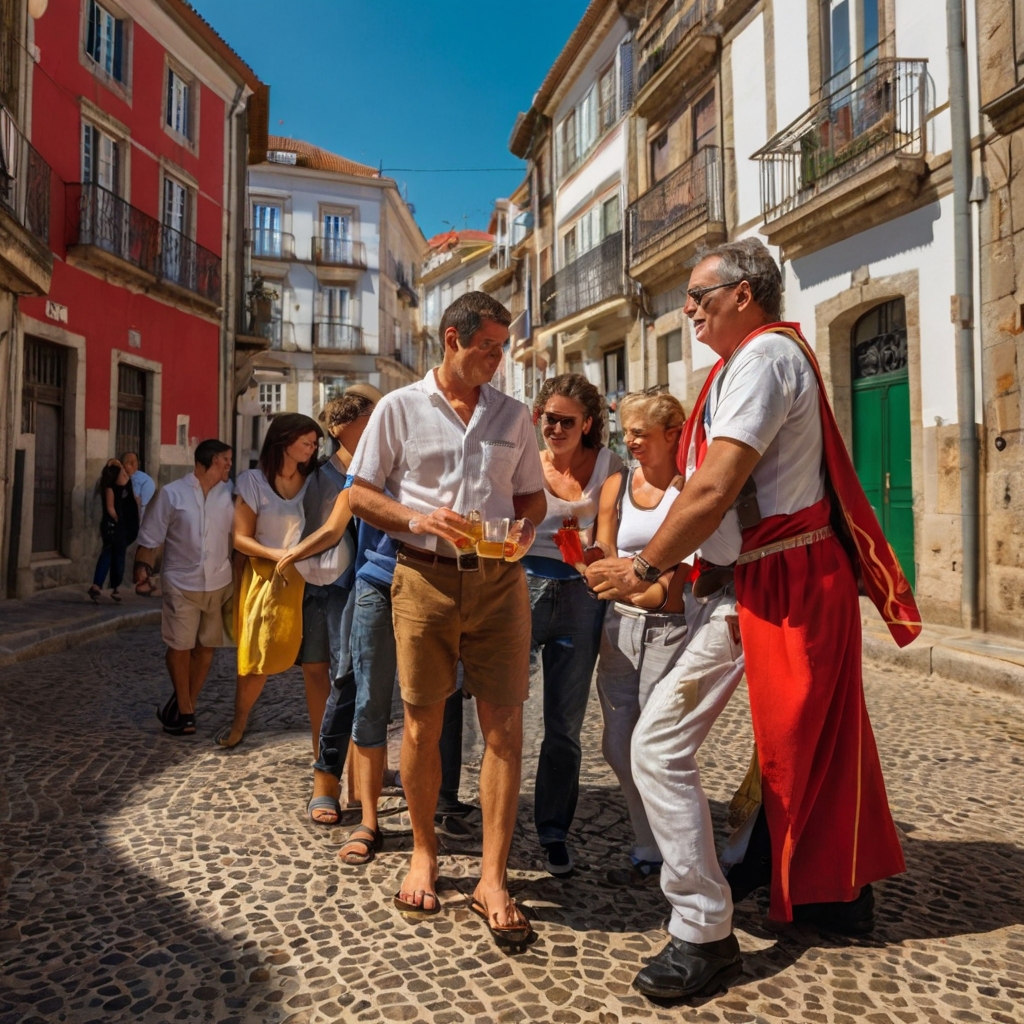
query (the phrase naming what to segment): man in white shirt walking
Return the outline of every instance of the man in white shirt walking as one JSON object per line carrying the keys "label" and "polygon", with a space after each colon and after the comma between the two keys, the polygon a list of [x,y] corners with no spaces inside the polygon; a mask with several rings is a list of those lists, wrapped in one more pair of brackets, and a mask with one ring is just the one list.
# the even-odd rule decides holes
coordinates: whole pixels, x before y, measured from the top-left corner
{"label": "man in white shirt walking", "polygon": [[195,733],[195,702],[208,674],[215,647],[229,646],[233,588],[231,557],[232,550],[233,498],[229,477],[232,461],[232,447],[216,439],[202,441],[196,448],[194,472],[162,488],[144,519],[133,571],[137,592],[146,596],[154,590],[151,578],[158,548],[164,547],[161,587],[163,599],[161,636],[167,646],[166,663],[175,692],[158,715],[166,733],[177,735]]}
{"label": "man in white shirt walking", "polygon": [[471,903],[498,941],[518,946],[530,939],[531,927],[508,893],[505,869],[517,813],[522,753],[522,705],[528,693],[531,620],[526,579],[521,565],[483,557],[472,571],[456,557],[472,529],[465,516],[476,509],[484,520],[524,518],[539,523],[545,516],[544,480],[535,433],[526,407],[488,385],[502,358],[511,314],[484,292],[472,292],[457,298],[442,316],[439,331],[444,344],[443,364],[419,381],[384,396],[375,409],[349,470],[354,479],[350,501],[353,513],[401,542],[391,591],[399,676],[406,715],[400,769],[415,837],[411,866],[394,901],[399,911],[416,916],[435,915],[441,908],[436,892],[438,869],[434,816],[440,784],[439,743],[446,699],[456,688],[456,663],[463,662],[465,691],[475,697],[486,748],[480,774],[483,838],[481,877]]}

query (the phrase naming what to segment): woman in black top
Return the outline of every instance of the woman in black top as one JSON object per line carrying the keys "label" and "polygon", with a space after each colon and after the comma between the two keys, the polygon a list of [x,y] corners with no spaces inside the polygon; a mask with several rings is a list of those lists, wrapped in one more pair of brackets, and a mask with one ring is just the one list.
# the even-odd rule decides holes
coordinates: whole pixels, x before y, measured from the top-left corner
{"label": "woman in black top", "polygon": [[118,588],[123,580],[127,547],[136,539],[139,527],[139,507],[127,472],[118,460],[112,458],[103,470],[97,488],[102,500],[102,515],[100,530],[103,546],[97,561],[93,583],[88,592],[93,601],[98,602],[109,570],[111,589],[111,597],[116,603],[121,600]]}

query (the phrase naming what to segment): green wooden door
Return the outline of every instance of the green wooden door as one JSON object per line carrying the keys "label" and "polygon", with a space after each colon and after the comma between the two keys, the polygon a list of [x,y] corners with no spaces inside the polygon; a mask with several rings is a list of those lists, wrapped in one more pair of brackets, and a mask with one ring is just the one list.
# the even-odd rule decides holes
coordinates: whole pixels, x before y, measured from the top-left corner
{"label": "green wooden door", "polygon": [[852,331],[851,350],[853,433],[853,458],[858,475],[886,536],[912,586],[915,580],[913,507],[906,313],[904,299],[898,298],[877,305],[859,318]]}
{"label": "green wooden door", "polygon": [[888,540],[898,558],[911,586],[915,583],[913,507],[911,460],[909,386],[906,368],[895,372],[853,381],[853,457],[858,476]]}

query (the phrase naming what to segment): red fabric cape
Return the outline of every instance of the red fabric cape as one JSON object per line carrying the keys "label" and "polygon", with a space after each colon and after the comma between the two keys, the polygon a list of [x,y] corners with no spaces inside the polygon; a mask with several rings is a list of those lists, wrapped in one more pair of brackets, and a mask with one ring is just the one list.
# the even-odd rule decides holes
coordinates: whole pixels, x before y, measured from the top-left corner
{"label": "red fabric cape", "polygon": [[[851,558],[837,535],[816,544],[794,548],[736,567],[736,590],[754,732],[761,766],[763,799],[772,841],[771,918],[790,921],[793,904],[852,900],[862,885],[905,870],[902,852],[888,806],[879,760],[863,697],[861,669],[862,641],[857,582]],[[847,527],[868,592],[901,647],[920,634],[920,619],[912,592],[864,494],[830,408],[815,356],[795,324],[775,323],[755,331],[742,344],[766,332],[790,337],[803,351],[818,380],[824,455],[829,486],[842,518],[833,517],[832,496],[794,514],[771,516],[743,534],[743,551],[828,525]],[[724,364],[721,360],[712,369],[684,431],[679,456],[683,473],[691,443],[699,466],[708,447],[702,415],[711,383]]]}

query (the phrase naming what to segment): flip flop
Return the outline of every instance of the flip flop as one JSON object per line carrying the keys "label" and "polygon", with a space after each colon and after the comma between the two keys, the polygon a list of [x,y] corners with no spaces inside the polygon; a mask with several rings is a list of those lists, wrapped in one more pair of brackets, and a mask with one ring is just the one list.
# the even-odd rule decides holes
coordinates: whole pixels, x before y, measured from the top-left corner
{"label": "flip flop", "polygon": [[485,904],[472,895],[470,899],[470,909],[484,920],[496,943],[500,945],[511,946],[523,946],[528,942],[534,931],[528,920],[518,907],[514,898],[509,897],[508,905],[515,909],[522,920],[522,924],[499,925],[494,921]]}
{"label": "flip flop", "polygon": [[[436,893],[424,890],[416,890],[412,892],[401,891],[393,897],[394,906],[404,915],[415,918],[425,918],[434,916],[441,911],[442,905]],[[403,896],[414,896],[420,895],[421,900],[419,904],[402,899]],[[433,909],[425,909],[423,903],[429,896],[434,903]]]}
{"label": "flip flop", "polygon": [[[307,815],[314,824],[326,826],[332,826],[338,824],[341,814],[341,809],[338,800],[326,795],[312,797],[307,804]],[[328,811],[334,815],[334,820],[329,820],[315,817],[313,811]]]}
{"label": "flip flop", "polygon": [[[360,824],[349,835],[345,843],[339,851],[338,856],[345,864],[352,866],[359,866],[369,863],[384,846],[384,837],[380,830]],[[345,851],[351,845],[355,847],[346,855]],[[362,852],[357,848],[362,846]]]}

